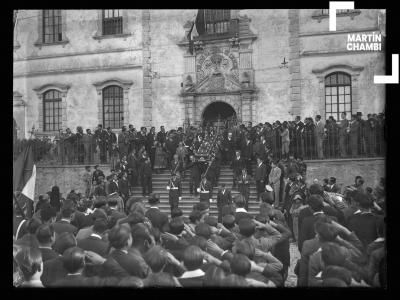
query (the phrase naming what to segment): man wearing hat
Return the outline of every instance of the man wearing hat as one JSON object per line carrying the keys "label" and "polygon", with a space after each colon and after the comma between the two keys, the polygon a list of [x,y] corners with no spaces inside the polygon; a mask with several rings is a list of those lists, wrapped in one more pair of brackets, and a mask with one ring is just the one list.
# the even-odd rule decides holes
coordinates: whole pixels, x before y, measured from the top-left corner
{"label": "man wearing hat", "polygon": [[126,126],[122,126],[121,132],[118,135],[118,145],[120,157],[121,159],[124,155],[126,157],[128,153],[129,139],[129,134],[128,134]]}
{"label": "man wearing hat", "polygon": [[366,133],[367,123],[366,121],[362,119],[362,112],[357,112],[357,122],[358,120],[360,127],[359,126],[358,142],[359,146],[360,144],[359,154],[366,154],[367,147],[366,146],[366,142],[367,138]]}
{"label": "man wearing hat", "polygon": [[111,159],[113,152],[113,145],[117,144],[117,137],[115,133],[113,132],[112,131],[111,127],[107,127],[106,135],[107,141],[107,148],[109,156],[109,159]]}
{"label": "man wearing hat", "polygon": [[339,129],[339,144],[340,154],[342,158],[348,157],[347,156],[347,138],[348,134],[347,129],[349,126],[349,122],[346,118],[346,112],[342,112],[341,115],[341,120],[337,125]]}
{"label": "man wearing hat", "polygon": [[157,228],[162,232],[164,232],[164,229],[167,228],[168,224],[168,215],[165,213],[160,211],[159,207],[158,206],[160,202],[158,194],[151,194],[149,197],[148,202],[150,206],[150,208],[146,211],[145,215],[150,221],[153,227]]}
{"label": "man wearing hat", "polygon": [[248,210],[248,206],[250,193],[250,178],[247,174],[247,172],[246,168],[242,168],[242,173],[238,178],[238,186],[240,194],[244,196],[245,204],[244,206],[246,210]]}
{"label": "man wearing hat", "polygon": [[142,163],[141,170],[142,184],[143,196],[145,196],[151,193],[152,193],[152,172],[150,158],[146,157],[146,160]]}
{"label": "man wearing hat", "polygon": [[212,200],[212,189],[211,182],[207,180],[207,178],[205,174],[202,175],[202,180],[198,189],[198,191],[200,194],[200,202],[205,202],[209,205]]}
{"label": "man wearing hat", "polygon": [[171,209],[171,214],[173,210],[173,209],[178,208],[179,202],[180,199],[181,201],[181,182],[176,173],[174,171],[171,175],[171,179],[170,177],[167,187],[168,192],[169,190],[169,202]]}

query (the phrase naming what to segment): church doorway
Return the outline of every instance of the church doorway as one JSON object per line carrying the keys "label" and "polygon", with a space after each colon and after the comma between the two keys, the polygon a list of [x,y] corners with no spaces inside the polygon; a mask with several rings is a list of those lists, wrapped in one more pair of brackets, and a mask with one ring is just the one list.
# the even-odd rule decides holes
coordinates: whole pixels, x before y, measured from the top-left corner
{"label": "church doorway", "polygon": [[220,120],[223,124],[234,122],[236,121],[236,113],[233,107],[230,105],[224,102],[214,102],[210,104],[204,109],[204,111],[202,116],[203,124],[204,125],[208,125],[213,126],[217,125],[218,120]]}

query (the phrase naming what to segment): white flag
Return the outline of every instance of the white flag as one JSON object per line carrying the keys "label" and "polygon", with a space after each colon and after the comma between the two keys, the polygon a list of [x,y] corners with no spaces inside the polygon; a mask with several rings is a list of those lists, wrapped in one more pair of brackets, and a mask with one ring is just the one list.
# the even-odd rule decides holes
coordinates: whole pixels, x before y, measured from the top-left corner
{"label": "white flag", "polygon": [[32,175],[31,176],[24,187],[22,191],[23,196],[24,195],[33,201],[34,201],[35,186],[36,178],[36,167],[37,166],[33,165]]}

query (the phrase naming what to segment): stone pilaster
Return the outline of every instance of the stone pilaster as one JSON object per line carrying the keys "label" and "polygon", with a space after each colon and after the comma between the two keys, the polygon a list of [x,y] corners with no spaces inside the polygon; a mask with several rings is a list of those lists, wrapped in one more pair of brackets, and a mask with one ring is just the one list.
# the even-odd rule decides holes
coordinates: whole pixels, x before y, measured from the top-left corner
{"label": "stone pilaster", "polygon": [[241,110],[241,120],[243,123],[252,122],[253,119],[252,96],[250,93],[242,93],[241,96],[242,109]]}
{"label": "stone pilaster", "polygon": [[300,60],[300,51],[299,28],[299,9],[289,9],[289,45],[290,49],[289,58],[290,88],[290,113],[293,115],[300,115],[301,111],[301,83]]}
{"label": "stone pilaster", "polygon": [[142,37],[143,49],[142,53],[143,59],[142,58],[143,70],[143,126],[150,127],[152,124],[152,75],[151,56],[150,43],[151,45],[150,26],[150,10],[146,9],[142,9]]}

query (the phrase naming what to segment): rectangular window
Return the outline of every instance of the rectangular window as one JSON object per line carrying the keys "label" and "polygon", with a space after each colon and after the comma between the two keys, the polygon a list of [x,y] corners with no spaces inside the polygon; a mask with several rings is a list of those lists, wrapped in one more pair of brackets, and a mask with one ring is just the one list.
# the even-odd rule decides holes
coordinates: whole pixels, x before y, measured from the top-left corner
{"label": "rectangular window", "polygon": [[43,43],[53,43],[62,41],[62,21],[61,10],[43,10]]}
{"label": "rectangular window", "polygon": [[342,112],[346,112],[347,115],[351,115],[351,76],[345,73],[338,72],[328,75],[325,79],[325,107],[326,117],[333,116],[336,120],[340,120],[339,117]]}
{"label": "rectangular window", "polygon": [[61,92],[54,90],[50,90],[43,95],[43,118],[44,122],[43,127],[44,131],[57,131],[61,129],[62,113],[62,105]]}
{"label": "rectangular window", "polygon": [[230,10],[229,10],[208,9],[204,10],[204,19],[206,26],[206,33],[209,34],[219,34],[229,32],[230,26],[230,21],[231,17],[230,14]]}
{"label": "rectangular window", "polygon": [[123,88],[116,86],[110,86],[103,89],[103,114],[104,126],[105,128],[110,127],[113,129],[120,129],[123,124]]}
{"label": "rectangular window", "polygon": [[103,10],[103,21],[102,19],[103,25],[103,35],[109,35],[122,34],[123,32],[122,24],[123,26],[122,19],[122,14],[121,10]]}

